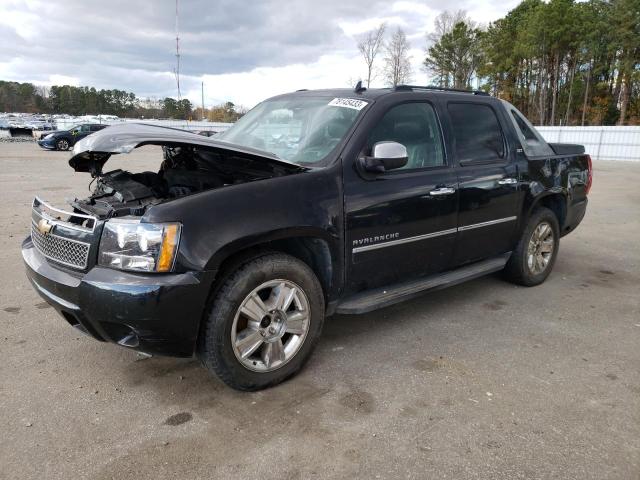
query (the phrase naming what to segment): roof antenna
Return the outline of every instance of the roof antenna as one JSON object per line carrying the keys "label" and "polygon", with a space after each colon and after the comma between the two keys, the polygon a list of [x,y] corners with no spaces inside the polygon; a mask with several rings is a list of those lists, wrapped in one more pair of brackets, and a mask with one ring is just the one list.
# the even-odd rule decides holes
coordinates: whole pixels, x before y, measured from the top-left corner
{"label": "roof antenna", "polygon": [[362,82],[363,81],[359,80],[356,85],[354,89],[354,92],[357,93],[361,93],[367,90],[367,88],[362,86]]}
{"label": "roof antenna", "polygon": [[174,69],[174,75],[176,80],[177,86],[178,100],[181,100],[180,79],[180,60],[179,37],[179,17],[178,0],[176,0],[175,22],[176,42],[176,66]]}

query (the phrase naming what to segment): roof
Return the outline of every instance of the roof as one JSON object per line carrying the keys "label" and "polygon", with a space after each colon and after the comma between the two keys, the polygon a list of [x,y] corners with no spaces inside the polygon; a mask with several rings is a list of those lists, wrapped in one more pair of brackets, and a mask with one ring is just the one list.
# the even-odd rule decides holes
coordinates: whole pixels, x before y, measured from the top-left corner
{"label": "roof", "polygon": [[377,88],[367,89],[360,92],[356,93],[353,88],[336,88],[334,89],[323,89],[309,90],[305,89],[283,94],[286,95],[315,96],[321,96],[350,97],[368,99],[374,99],[394,91],[390,88]]}
{"label": "roof", "polygon": [[374,88],[364,89],[357,92],[352,88],[319,89],[315,90],[311,90],[303,89],[277,96],[277,97],[294,95],[298,96],[318,96],[356,98],[361,98],[365,100],[374,100],[385,95],[415,92],[426,93],[431,93],[439,95],[445,94],[464,95],[469,95],[486,97],[490,96],[486,92],[457,89],[448,89],[429,86],[400,85],[394,88],[390,87],[386,88]]}

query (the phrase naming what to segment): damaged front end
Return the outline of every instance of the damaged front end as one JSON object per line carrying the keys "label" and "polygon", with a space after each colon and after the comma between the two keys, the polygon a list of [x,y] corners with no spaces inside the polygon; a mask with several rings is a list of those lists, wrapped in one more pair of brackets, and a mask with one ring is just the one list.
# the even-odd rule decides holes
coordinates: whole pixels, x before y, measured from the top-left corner
{"label": "damaged front end", "polygon": [[[126,124],[104,129],[78,142],[69,163],[77,171],[91,173],[93,188],[89,197],[72,200],[69,207],[54,206],[37,197],[33,202],[31,214],[31,234],[22,243],[22,254],[28,277],[37,292],[75,328],[101,341],[108,341],[150,353],[188,357],[192,355],[199,328],[199,320],[215,275],[215,271],[197,270],[179,262],[183,217],[160,222],[145,221],[152,206],[182,199],[190,195],[305,171],[302,167],[282,161],[268,153],[239,147],[179,130],[142,125]],[[158,171],[135,173],[121,169],[104,172],[104,165],[112,155],[127,153],[143,145],[158,145]]]}
{"label": "damaged front end", "polygon": [[[202,192],[231,187],[235,185],[303,172],[306,168],[283,161],[269,153],[237,146],[176,129],[138,124],[125,124],[106,128],[78,142],[69,163],[74,171],[91,173],[93,188],[89,197],[70,200],[70,208],[57,208],[38,198],[33,201],[31,239],[35,248],[54,265],[87,271],[97,264],[128,271],[159,272],[172,271],[180,234],[180,217],[170,224],[155,225],[144,222],[144,215],[151,207]],[[127,153],[143,145],[162,146],[162,155],[158,149],[158,170],[135,173],[120,169],[104,172],[104,167],[111,155]]]}
{"label": "damaged front end", "polygon": [[[95,180],[95,186],[90,197],[75,200],[70,205],[80,213],[95,216],[101,219],[126,216],[142,216],[148,208],[154,205],[209,190],[301,172],[307,169],[282,160],[270,153],[238,146],[177,129],[139,124],[125,124],[107,128],[84,139],[75,145],[69,164],[76,171],[90,173]],[[124,170],[103,171],[107,161],[114,154],[128,153],[142,145],[158,145],[163,147],[163,158],[158,171],[134,173]]]}

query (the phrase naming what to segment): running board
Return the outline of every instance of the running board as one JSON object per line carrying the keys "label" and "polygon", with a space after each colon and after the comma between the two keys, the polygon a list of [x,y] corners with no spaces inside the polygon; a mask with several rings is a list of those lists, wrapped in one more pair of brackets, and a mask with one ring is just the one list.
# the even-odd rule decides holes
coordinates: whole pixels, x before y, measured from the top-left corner
{"label": "running board", "polygon": [[503,269],[511,254],[509,251],[508,253],[443,273],[419,279],[362,292],[346,298],[339,303],[336,308],[336,314],[360,314],[365,313],[401,302],[417,296],[427,291],[431,291],[445,288],[495,272]]}

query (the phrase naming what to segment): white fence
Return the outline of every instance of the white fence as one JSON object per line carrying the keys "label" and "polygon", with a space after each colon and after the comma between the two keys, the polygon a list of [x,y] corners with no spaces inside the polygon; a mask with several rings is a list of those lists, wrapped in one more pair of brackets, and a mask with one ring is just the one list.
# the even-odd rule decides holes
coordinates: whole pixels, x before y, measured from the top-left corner
{"label": "white fence", "polygon": [[548,143],[572,143],[584,145],[586,153],[590,154],[593,160],[611,160],[640,161],[640,126],[597,126],[579,127],[541,126],[536,128]]}

